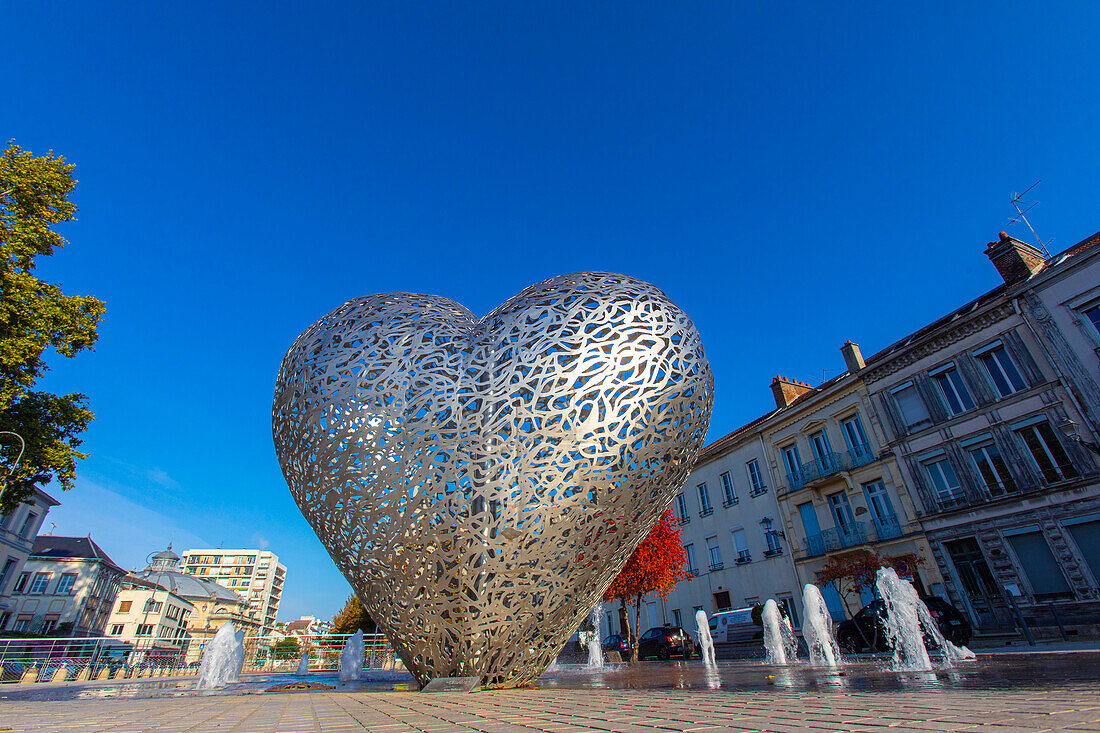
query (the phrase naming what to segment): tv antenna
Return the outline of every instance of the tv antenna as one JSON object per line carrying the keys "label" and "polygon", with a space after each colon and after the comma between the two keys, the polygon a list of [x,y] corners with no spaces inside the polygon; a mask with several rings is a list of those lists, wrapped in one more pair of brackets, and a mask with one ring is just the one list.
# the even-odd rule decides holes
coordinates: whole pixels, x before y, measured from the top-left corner
{"label": "tv antenna", "polygon": [[1026,224],[1038,243],[1041,251],[1046,259],[1051,258],[1046,244],[1041,239],[1030,222],[1026,215],[1030,211],[1038,205],[1039,201],[1031,203],[1026,202],[1023,197],[1033,190],[1037,186],[1041,183],[1041,179],[1035,182],[1027,189],[1021,193],[1012,193],[1011,204],[1017,212],[1017,216],[1011,219],[1009,224],[1014,224],[1022,221]]}

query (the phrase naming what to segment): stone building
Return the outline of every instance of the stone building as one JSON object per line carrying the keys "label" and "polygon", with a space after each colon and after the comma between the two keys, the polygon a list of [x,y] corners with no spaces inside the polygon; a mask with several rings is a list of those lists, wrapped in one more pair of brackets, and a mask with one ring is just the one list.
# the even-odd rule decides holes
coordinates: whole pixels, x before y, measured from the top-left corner
{"label": "stone building", "polygon": [[857,591],[848,581],[840,585],[820,583],[818,575],[828,560],[873,550],[888,558],[916,555],[920,563],[897,562],[898,570],[911,579],[921,594],[936,594],[942,591],[942,577],[934,562],[899,465],[889,449],[865,387],[857,375],[864,366],[858,346],[848,341],[841,350],[849,370],[817,387],[777,376],[771,384],[777,408],[761,431],[766,461],[774,479],[784,535],[793,556],[798,588],[808,583],[820,584],[833,619],[841,620],[855,613],[874,597],[870,590]]}
{"label": "stone building", "polygon": [[994,630],[1014,626],[1014,605],[1020,608],[1031,625],[1053,627],[1056,613],[1069,625],[1096,623],[1098,606],[1097,564],[1100,497],[1096,456],[1088,447],[1095,444],[1098,401],[1096,352],[1089,350],[1100,280],[1096,267],[1098,236],[1048,260],[1038,249],[1004,234],[985,251],[1005,281],[1001,285],[870,357],[858,375],[870,393],[891,449],[902,467],[950,601],[968,613],[979,630]]}
{"label": "stone building", "polygon": [[46,535],[37,537],[15,587],[12,599],[17,603],[7,630],[37,634],[58,634],[71,637],[96,636],[102,635],[125,573],[90,537],[67,537]]}
{"label": "stone building", "polygon": [[22,590],[21,582],[25,584],[27,579],[23,576],[23,566],[32,550],[35,539],[48,511],[60,503],[40,489],[36,489],[32,500],[18,506],[13,512],[0,517],[0,630],[5,630],[14,623],[16,604],[13,594]]}
{"label": "stone building", "polygon": [[192,638],[187,629],[188,622],[195,609],[194,605],[180,596],[155,585],[142,586],[131,582],[128,588],[119,593],[117,601],[106,626],[106,634],[127,643],[131,650],[128,661],[132,663],[168,660],[177,661],[187,657]]}

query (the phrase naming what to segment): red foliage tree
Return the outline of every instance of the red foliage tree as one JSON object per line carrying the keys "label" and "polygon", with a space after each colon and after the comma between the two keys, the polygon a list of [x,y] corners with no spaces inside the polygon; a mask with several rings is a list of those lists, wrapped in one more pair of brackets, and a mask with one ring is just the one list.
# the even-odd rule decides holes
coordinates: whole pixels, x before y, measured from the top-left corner
{"label": "red foliage tree", "polygon": [[913,552],[890,556],[885,556],[875,550],[861,550],[850,553],[829,557],[822,569],[816,575],[818,585],[831,583],[838,592],[849,614],[853,614],[848,600],[851,595],[860,596],[863,590],[875,587],[877,571],[881,568],[890,567],[911,572],[913,568],[923,563],[923,557],[917,553]]}
{"label": "red foliage tree", "polygon": [[605,602],[617,600],[625,611],[628,602],[633,602],[635,610],[634,628],[632,630],[628,613],[623,614],[626,621],[626,634],[632,649],[632,661],[637,661],[638,650],[634,632],[640,622],[640,607],[643,596],[655,592],[665,599],[668,593],[681,579],[692,577],[686,569],[687,557],[681,540],[678,522],[670,510],[665,512],[644,541],[635,549],[622,570],[605,593],[603,598]]}

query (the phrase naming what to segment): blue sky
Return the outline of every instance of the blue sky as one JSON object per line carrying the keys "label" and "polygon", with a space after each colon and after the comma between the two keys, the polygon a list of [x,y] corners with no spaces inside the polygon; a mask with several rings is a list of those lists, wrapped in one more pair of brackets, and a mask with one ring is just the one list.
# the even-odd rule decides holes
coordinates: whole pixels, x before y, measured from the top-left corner
{"label": "blue sky", "polygon": [[658,284],[696,320],[717,377],[712,440],[770,408],[769,381],[777,372],[815,383],[843,368],[839,345],[852,338],[868,355],[998,282],[981,249],[1009,223],[1009,195],[1042,178],[1033,223],[1058,251],[1096,231],[1100,96],[1096,4],[1002,3],[994,10],[933,3],[912,7],[844,3],[373,3],[354,8],[313,4],[18,4],[5,7],[5,82],[0,104],[0,132],[37,153],[52,148],[77,164],[79,220],[63,229],[73,244],[39,269],[71,292],[96,294],[108,304],[97,351],[55,365],[44,387],[86,392],[96,412],[77,486],[49,516],[59,534],[90,534],[127,568],[164,545],[266,546],[289,566],[281,617],[332,614],[350,591],[289,497],[274,456],[269,420],[273,380],[282,355],[299,331],[346,299],[373,292],[410,290],[451,296],[482,314],[528,284],[560,273],[592,269],[623,272]]}

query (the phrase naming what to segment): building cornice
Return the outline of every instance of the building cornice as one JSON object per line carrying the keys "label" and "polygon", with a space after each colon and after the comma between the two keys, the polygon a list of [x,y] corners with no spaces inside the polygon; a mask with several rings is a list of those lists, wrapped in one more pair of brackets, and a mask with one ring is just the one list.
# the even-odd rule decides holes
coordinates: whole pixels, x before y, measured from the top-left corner
{"label": "building cornice", "polygon": [[881,380],[927,357],[932,355],[969,336],[1010,317],[1015,313],[1011,300],[1006,300],[997,305],[972,316],[953,327],[929,334],[899,353],[880,364],[870,365],[859,373],[860,378],[869,385]]}

